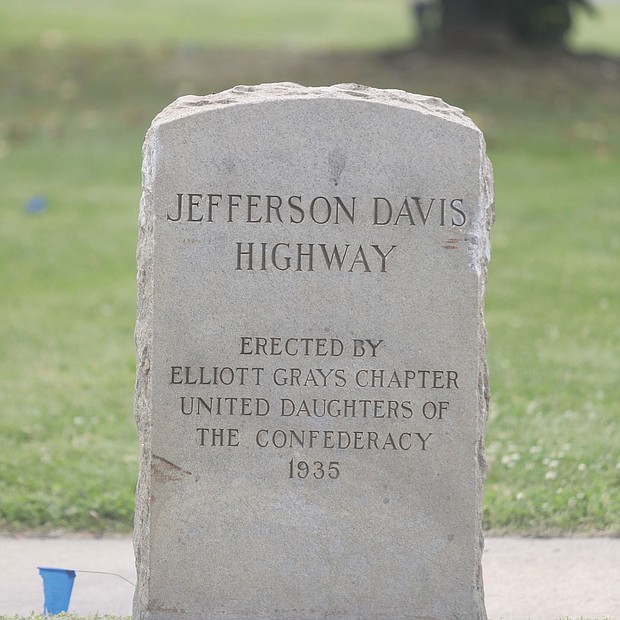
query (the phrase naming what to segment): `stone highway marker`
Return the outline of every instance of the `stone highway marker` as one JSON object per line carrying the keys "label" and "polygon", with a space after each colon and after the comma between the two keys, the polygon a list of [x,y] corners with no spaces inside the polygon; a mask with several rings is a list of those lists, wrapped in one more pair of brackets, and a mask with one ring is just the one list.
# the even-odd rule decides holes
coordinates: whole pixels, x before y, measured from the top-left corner
{"label": "stone highway marker", "polygon": [[346,618],[485,619],[481,564],[482,543],[481,518],[484,471],[483,446],[488,400],[483,304],[493,212],[492,177],[481,133],[461,111],[433,98],[348,84],[311,89],[294,84],[271,84],[254,87],[242,86],[208,97],[182,97],[156,117],[145,141],[138,258],[137,374],[136,413],[142,448],[137,498],[135,543],[138,577],[134,617],[149,620]]}

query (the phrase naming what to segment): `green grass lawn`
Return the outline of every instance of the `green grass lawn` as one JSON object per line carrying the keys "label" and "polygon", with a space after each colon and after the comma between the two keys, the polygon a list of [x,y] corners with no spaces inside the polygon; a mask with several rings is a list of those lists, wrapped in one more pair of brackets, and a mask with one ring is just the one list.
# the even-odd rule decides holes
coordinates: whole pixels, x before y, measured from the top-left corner
{"label": "green grass lawn", "polygon": [[[153,48],[164,42],[170,44],[200,45],[207,48],[325,50],[371,49],[408,44],[416,32],[407,0],[260,0],[226,0],[179,0],[172,2],[165,0],[27,0],[3,0],[0,10],[0,47],[39,46],[48,49],[75,43],[102,46],[125,44]],[[602,4],[593,18],[581,10],[576,12],[576,27],[571,39],[575,48],[620,54],[620,6]]]}
{"label": "green grass lawn", "polygon": [[601,4],[593,15],[580,13],[576,21],[576,29],[571,33],[570,40],[573,47],[578,50],[620,55],[620,4]]}
{"label": "green grass lawn", "polygon": [[[597,532],[620,533],[620,276],[620,120],[618,113],[620,79],[617,65],[520,56],[510,59],[381,54],[370,51],[308,52],[307,48],[367,49],[388,43],[365,34],[379,17],[378,2],[358,0],[360,26],[330,40],[314,41],[317,20],[327,19],[327,1],[299,2],[305,11],[295,26],[301,34],[290,44],[278,37],[281,22],[270,23],[265,12],[251,43],[265,48],[258,52],[203,49],[173,44],[193,39],[200,25],[178,11],[165,20],[157,11],[145,11],[147,22],[138,25],[146,0],[128,5],[116,29],[106,26],[116,2],[85,2],[79,16],[73,3],[5,0],[0,9],[0,283],[0,529],[130,531],[138,450],[132,411],[134,370],[135,252],[140,176],[140,145],[151,118],[179,94],[215,92],[239,83],[292,80],[312,85],[349,81],[438,95],[466,109],[485,132],[496,175],[497,213],[487,301],[492,401],[487,442],[489,468],[485,504],[485,527],[494,531],[540,533]],[[220,42],[239,43],[237,29],[224,19]],[[31,214],[23,207],[35,196],[44,196],[45,209]],[[182,2],[198,16],[205,2]],[[395,47],[407,36],[404,28],[391,40]],[[385,2],[397,15],[403,3]],[[214,28],[204,19],[205,33]]]}
{"label": "green grass lawn", "polygon": [[408,40],[413,35],[406,0],[284,0],[226,0],[181,0],[175,3],[164,0],[104,0],[27,0],[4,0],[0,12],[0,41],[9,46],[38,44],[49,47],[78,42],[105,46],[130,42],[134,45],[152,47],[162,43],[253,49],[260,48],[322,49],[375,48]]}

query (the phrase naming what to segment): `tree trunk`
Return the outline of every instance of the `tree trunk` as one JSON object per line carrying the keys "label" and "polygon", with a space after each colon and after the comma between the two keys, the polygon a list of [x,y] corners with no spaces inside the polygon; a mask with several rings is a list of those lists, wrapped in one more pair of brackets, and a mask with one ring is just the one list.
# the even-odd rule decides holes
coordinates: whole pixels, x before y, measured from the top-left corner
{"label": "tree trunk", "polygon": [[503,48],[511,44],[512,39],[505,15],[497,7],[498,3],[491,0],[441,0],[441,24],[439,34],[442,47],[481,50],[490,50]]}

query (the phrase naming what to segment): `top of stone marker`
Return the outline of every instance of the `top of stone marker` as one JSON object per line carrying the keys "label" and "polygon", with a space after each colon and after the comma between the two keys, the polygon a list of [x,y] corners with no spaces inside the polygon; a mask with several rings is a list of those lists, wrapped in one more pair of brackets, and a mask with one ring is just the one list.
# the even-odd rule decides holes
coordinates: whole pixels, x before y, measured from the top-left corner
{"label": "top of stone marker", "polygon": [[[477,133],[482,153],[486,152],[486,145],[481,131],[462,109],[448,104],[438,97],[410,93],[399,89],[379,89],[354,83],[343,83],[330,86],[308,87],[292,82],[280,82],[255,85],[239,85],[225,91],[203,96],[190,95],[182,96],[162,110],[154,119],[145,139],[143,150],[143,189],[147,194],[152,188],[152,182],[155,172],[159,139],[157,130],[171,123],[203,113],[208,110],[217,110],[235,106],[299,100],[331,100],[363,102],[410,110],[460,126]],[[486,207],[481,211],[478,220],[471,223],[481,232],[484,227],[488,232],[494,219],[493,198],[493,182],[490,161],[483,155],[480,180],[482,204],[489,206],[488,213]],[[488,235],[471,235],[469,245],[471,268],[480,275],[480,261],[487,263],[490,256],[490,247]]]}
{"label": "top of stone marker", "polygon": [[291,82],[269,83],[252,86],[240,85],[219,93],[202,96],[187,95],[179,98],[163,110],[153,121],[152,127],[180,119],[201,112],[207,105],[211,110],[233,105],[261,103],[271,101],[301,99],[332,99],[365,101],[392,106],[404,107],[426,114],[435,115],[479,131],[475,124],[465,115],[462,109],[449,105],[439,98],[430,96],[414,94],[399,89],[378,89],[353,83],[346,83],[323,87],[307,87]]}

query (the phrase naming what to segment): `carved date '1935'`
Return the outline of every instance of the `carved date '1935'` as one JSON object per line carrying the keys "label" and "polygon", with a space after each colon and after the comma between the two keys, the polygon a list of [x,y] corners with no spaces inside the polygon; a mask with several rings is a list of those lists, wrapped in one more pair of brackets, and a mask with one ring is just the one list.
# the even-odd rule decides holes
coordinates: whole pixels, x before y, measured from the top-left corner
{"label": "carved date '1935'", "polygon": [[318,480],[326,478],[337,479],[340,473],[339,468],[339,462],[334,461],[327,463],[316,461],[311,464],[304,461],[298,461],[296,464],[293,458],[289,462],[289,478],[296,478],[305,479],[310,476]]}

